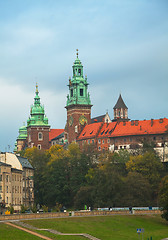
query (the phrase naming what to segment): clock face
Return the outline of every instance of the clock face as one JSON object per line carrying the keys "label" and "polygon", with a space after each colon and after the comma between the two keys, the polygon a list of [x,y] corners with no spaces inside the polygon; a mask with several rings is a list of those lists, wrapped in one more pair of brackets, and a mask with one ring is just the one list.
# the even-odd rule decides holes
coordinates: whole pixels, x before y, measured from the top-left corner
{"label": "clock face", "polygon": [[73,118],[74,117],[70,116],[69,121],[69,126],[72,126],[73,122]]}
{"label": "clock face", "polygon": [[82,126],[83,125],[86,123],[87,123],[87,119],[83,114],[81,117],[80,115],[79,122]]}

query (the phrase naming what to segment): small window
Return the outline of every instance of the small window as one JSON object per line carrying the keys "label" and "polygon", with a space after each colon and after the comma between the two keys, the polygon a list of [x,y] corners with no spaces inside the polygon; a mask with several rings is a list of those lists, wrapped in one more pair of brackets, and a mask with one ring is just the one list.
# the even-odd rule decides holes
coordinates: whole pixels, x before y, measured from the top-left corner
{"label": "small window", "polygon": [[92,143],[94,143],[94,139],[92,139]]}
{"label": "small window", "polygon": [[73,97],[73,89],[71,89],[71,97]]}
{"label": "small window", "polygon": [[122,146],[120,146],[120,149],[122,149]]}
{"label": "small window", "polygon": [[153,140],[156,140],[156,137],[153,137]]}
{"label": "small window", "polygon": [[126,146],[124,146],[124,149],[126,149]]}
{"label": "small window", "polygon": [[88,144],[90,144],[90,140],[88,140]]}
{"label": "small window", "polygon": [[8,185],[6,188],[6,192],[8,193]]}
{"label": "small window", "polygon": [[83,89],[80,89],[80,96],[83,96]]}
{"label": "small window", "polygon": [[78,69],[78,73],[80,77],[81,75],[81,69]]}
{"label": "small window", "polygon": [[78,126],[76,124],[75,129],[75,133],[78,133]]}
{"label": "small window", "polygon": [[98,141],[99,145],[101,142],[101,140],[99,138]]}
{"label": "small window", "polygon": [[40,131],[38,134],[38,140],[43,140],[43,135]]}
{"label": "small window", "polygon": [[108,139],[108,143],[110,143],[110,139]]}
{"label": "small window", "polygon": [[98,149],[100,152],[101,148],[100,145]]}
{"label": "small window", "polygon": [[103,139],[102,144],[104,144],[104,140]]}
{"label": "small window", "polygon": [[37,147],[40,151],[41,149],[41,145],[39,143]]}

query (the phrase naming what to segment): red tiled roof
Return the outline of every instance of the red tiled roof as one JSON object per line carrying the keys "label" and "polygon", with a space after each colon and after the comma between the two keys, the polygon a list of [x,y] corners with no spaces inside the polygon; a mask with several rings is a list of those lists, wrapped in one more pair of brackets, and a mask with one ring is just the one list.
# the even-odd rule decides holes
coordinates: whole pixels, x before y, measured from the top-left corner
{"label": "red tiled roof", "polygon": [[98,131],[100,128],[102,124],[102,122],[95,122],[97,123],[93,123],[85,126],[78,138],[78,140],[86,139],[87,138],[91,138],[95,137],[98,132]]}
{"label": "red tiled roof", "polygon": [[160,134],[165,132],[168,131],[168,119],[166,118],[162,118],[164,119],[158,119],[138,121],[137,119],[136,121],[120,122],[118,123],[114,131],[111,135],[111,137],[123,136],[136,135],[156,134]]}
{"label": "red tiled roof", "polygon": [[104,123],[104,124],[98,136],[99,138],[104,137],[112,136],[111,135],[117,123],[115,122],[111,122],[109,123]]}
{"label": "red tiled roof", "polygon": [[65,131],[63,130],[65,129],[50,129],[49,136],[49,141],[50,141],[54,138],[58,136]]}

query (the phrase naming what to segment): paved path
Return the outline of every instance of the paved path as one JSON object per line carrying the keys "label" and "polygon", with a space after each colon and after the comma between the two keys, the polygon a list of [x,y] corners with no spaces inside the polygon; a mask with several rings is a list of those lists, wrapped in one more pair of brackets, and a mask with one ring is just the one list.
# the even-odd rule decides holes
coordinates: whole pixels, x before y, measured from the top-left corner
{"label": "paved path", "polygon": [[[72,236],[81,236],[87,238],[91,240],[101,240],[97,238],[88,234],[84,233],[62,233],[58,231],[51,229],[39,229],[33,226],[23,222],[19,221],[16,221],[18,222],[14,222],[17,224],[13,224],[10,222],[5,222],[5,224],[6,224],[19,229],[27,232],[34,235],[39,237],[43,239],[49,240],[53,240],[51,238],[47,237],[32,231],[31,230],[39,230],[47,231],[57,235]],[[29,230],[27,229],[26,228],[32,229],[30,230]],[[19,225],[21,226],[18,226]]]}
{"label": "paved path", "polygon": [[9,222],[4,223],[6,224],[16,228],[20,230],[22,230],[31,234],[39,237],[46,240],[54,240],[50,238],[40,234],[27,229],[20,226],[18,226]]}

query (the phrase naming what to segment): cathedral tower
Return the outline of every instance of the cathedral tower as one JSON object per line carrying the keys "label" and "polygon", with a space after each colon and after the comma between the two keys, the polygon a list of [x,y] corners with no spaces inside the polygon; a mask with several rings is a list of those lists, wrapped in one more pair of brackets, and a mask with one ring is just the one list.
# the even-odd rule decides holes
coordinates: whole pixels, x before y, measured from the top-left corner
{"label": "cathedral tower", "polygon": [[36,84],[36,89],[34,101],[34,105],[31,106],[30,116],[28,120],[27,121],[27,137],[28,147],[32,147],[34,146],[38,148],[39,150],[42,149],[48,149],[49,147],[49,135],[50,127],[48,124],[48,119],[45,115],[44,106],[41,105],[40,100],[38,89],[38,87]]}
{"label": "cathedral tower", "polygon": [[25,149],[25,148],[27,145],[27,129],[25,125],[25,123],[23,126],[19,128],[19,135],[16,141],[16,147],[15,151],[20,151],[24,149]]}
{"label": "cathedral tower", "polygon": [[126,121],[130,120],[128,118],[128,109],[123,100],[121,94],[120,94],[117,102],[113,109],[114,109],[114,120],[112,121],[118,121],[116,120],[122,121]]}
{"label": "cathedral tower", "polygon": [[85,124],[90,124],[91,120],[91,110],[92,104],[91,106],[90,96],[87,90],[88,86],[87,80],[87,76],[83,77],[83,67],[78,57],[78,49],[77,52],[77,57],[72,67],[73,69],[73,75],[72,80],[70,77],[69,80],[69,93],[67,96],[67,101],[66,105],[67,113],[67,123],[65,131],[65,134],[69,143],[70,143],[77,140],[76,139],[82,128]]}

